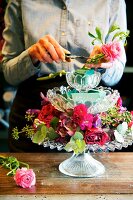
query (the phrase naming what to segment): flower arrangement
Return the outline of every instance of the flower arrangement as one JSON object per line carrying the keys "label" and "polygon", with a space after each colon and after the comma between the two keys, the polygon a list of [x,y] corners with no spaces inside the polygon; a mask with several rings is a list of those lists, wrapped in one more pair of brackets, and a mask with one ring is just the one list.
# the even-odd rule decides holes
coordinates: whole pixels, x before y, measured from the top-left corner
{"label": "flower arrangement", "polygon": [[13,129],[13,136],[15,139],[19,139],[19,134],[27,133],[27,137],[31,138],[33,143],[42,144],[46,142],[50,142],[62,144],[65,150],[69,152],[70,151],[74,151],[75,155],[84,152],[87,148],[88,145],[97,145],[102,146],[112,141],[116,141],[120,143],[124,143],[125,137],[129,136],[133,139],[133,112],[126,111],[128,110],[122,106],[122,101],[119,97],[116,104],[107,111],[95,114],[89,113],[89,108],[84,104],[80,104],[76,105],[71,108],[70,107],[65,109],[62,106],[62,112],[56,107],[51,104],[50,99],[44,97],[41,93],[42,101],[42,106],[41,110],[35,109],[29,109],[26,113],[26,118],[27,122],[32,123],[26,125],[22,130],[18,130],[17,127]]}
{"label": "flower arrangement", "polygon": [[[133,138],[133,112],[129,112],[127,109],[122,106],[122,101],[119,95],[114,98],[113,94],[104,94],[104,88],[100,97],[96,96],[93,102],[94,106],[101,107],[101,103],[103,103],[107,102],[112,105],[109,109],[102,110],[98,112],[92,112],[91,107],[86,103],[82,103],[80,102],[71,104],[73,100],[69,97],[74,93],[78,94],[79,98],[81,94],[81,96],[86,99],[88,94],[88,88],[83,93],[82,88],[79,92],[76,87],[72,86],[76,83],[74,78],[74,84],[72,81],[72,85],[68,83],[71,87],[76,88],[71,90],[67,91],[67,89],[62,93],[60,95],[56,94],[57,98],[57,104],[54,103],[55,99],[52,100],[53,96],[56,96],[54,91],[51,97],[48,94],[46,98],[41,92],[42,102],[42,107],[40,110],[36,109],[29,109],[26,113],[25,117],[27,121],[27,125],[20,130],[16,127],[15,127],[12,134],[15,139],[19,139],[19,134],[26,133],[27,137],[31,138],[33,143],[42,144],[50,142],[57,143],[61,144],[67,152],[74,151],[75,155],[83,152],[87,149],[89,145],[95,145],[102,146],[111,142],[111,141],[115,141],[122,144],[127,136]],[[103,41],[103,37],[100,28],[96,27],[96,36],[89,32],[89,36],[93,38],[92,44],[94,45],[95,41],[99,41],[101,43],[99,46],[95,46],[86,63],[82,68],[75,71],[74,74],[77,74],[77,80],[79,83],[80,76],[90,77],[95,76],[96,82],[99,75],[94,74],[94,70],[88,68],[87,64],[98,64],[104,62],[111,62],[117,59],[121,56],[121,47],[119,41],[125,39],[129,35],[129,31],[125,32],[120,31],[120,27],[114,24],[109,30],[107,34],[105,40],[105,44]],[[54,74],[51,74],[47,77],[42,77],[37,80],[44,80],[56,77],[56,75],[60,75],[60,76],[65,74],[64,69],[62,72],[58,72]],[[100,78],[98,82],[93,88],[91,95],[96,95],[96,93],[100,93],[99,89],[95,87],[99,84]],[[108,36],[115,31],[115,33],[110,43],[106,43]],[[109,101],[102,101],[106,95],[108,98],[115,102],[114,104],[109,103]],[[97,104],[97,98],[100,99],[99,104]],[[91,81],[94,82],[94,79]],[[88,78],[87,81],[88,84]]]}

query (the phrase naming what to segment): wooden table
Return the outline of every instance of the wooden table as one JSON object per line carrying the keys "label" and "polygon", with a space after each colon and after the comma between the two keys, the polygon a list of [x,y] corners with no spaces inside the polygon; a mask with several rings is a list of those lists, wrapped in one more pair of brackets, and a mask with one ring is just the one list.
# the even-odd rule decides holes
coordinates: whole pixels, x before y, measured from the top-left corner
{"label": "wooden table", "polygon": [[114,153],[105,153],[97,154],[93,155],[96,159],[100,161],[105,165],[106,169],[105,174],[99,177],[93,178],[75,178],[64,175],[58,171],[58,167],[61,162],[67,158],[70,157],[70,153],[18,153],[14,154],[6,153],[1,153],[1,155],[6,156],[15,156],[18,160],[22,161],[27,162],[34,171],[36,175],[37,180],[36,185],[29,189],[24,189],[17,186],[16,185],[12,177],[6,177],[7,170],[0,167],[0,200],[12,200],[16,199],[27,200],[32,200],[36,199],[43,200],[43,199],[48,200],[81,200],[79,199],[86,200],[133,200],[133,153],[124,153],[116,152]]}

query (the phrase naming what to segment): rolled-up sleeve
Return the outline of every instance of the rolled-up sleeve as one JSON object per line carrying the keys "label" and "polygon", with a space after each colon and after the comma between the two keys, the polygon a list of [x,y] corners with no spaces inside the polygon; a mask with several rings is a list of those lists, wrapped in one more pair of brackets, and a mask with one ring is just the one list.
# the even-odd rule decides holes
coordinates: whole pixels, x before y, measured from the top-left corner
{"label": "rolled-up sleeve", "polygon": [[11,0],[6,9],[5,16],[5,28],[3,32],[3,37],[5,41],[2,51],[3,57],[2,65],[3,71],[6,81],[10,83],[12,85],[17,85],[31,76],[35,74],[40,70],[34,66],[28,53],[28,50],[25,50],[25,46],[23,32],[23,28],[21,18],[21,14],[20,1],[18,0],[12,1],[14,0]]}
{"label": "rolled-up sleeve", "polygon": [[[121,43],[122,53],[120,59],[115,61],[112,63],[112,67],[108,69],[106,69],[106,71],[102,76],[102,80],[104,84],[108,86],[112,86],[116,84],[120,81],[121,77],[122,77],[125,66],[126,60],[126,56],[124,46],[124,40],[122,45]],[[110,26],[115,23],[119,25],[122,31],[126,31],[127,29],[126,11],[126,7],[125,2],[124,0],[113,0],[111,1],[110,18]]]}

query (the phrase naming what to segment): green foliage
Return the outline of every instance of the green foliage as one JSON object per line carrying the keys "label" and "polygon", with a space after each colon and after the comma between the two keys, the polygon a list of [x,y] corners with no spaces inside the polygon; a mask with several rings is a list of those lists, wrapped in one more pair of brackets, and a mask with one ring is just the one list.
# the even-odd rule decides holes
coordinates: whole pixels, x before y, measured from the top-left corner
{"label": "green foliage", "polygon": [[120,29],[120,28],[117,24],[113,24],[110,28],[107,34],[108,35],[113,32]]}
{"label": "green foliage", "polygon": [[59,137],[58,133],[57,135],[55,131],[52,127],[49,128],[45,126],[47,125],[42,124],[38,126],[37,129],[37,130],[34,134],[32,138],[32,142],[37,144],[41,144],[43,141],[48,140],[53,140]]}
{"label": "green foliage", "polygon": [[29,165],[28,164],[17,160],[18,159],[12,156],[8,157],[0,156],[0,164],[5,168],[11,170],[6,174],[9,176],[15,175],[17,169],[23,166],[24,168],[24,166],[28,169],[29,169]]}
{"label": "green foliage", "polygon": [[47,135],[47,127],[43,124],[42,124],[37,127],[37,131],[35,133],[32,138],[32,142],[35,143],[39,144],[43,142]]}
{"label": "green foliage", "polygon": [[20,132],[16,126],[12,131],[12,137],[16,140],[20,139],[19,138],[19,135],[23,133],[25,133],[29,139],[30,138],[34,135],[34,128],[31,126],[26,124],[26,126],[21,129],[21,130]]}
{"label": "green foliage", "polygon": [[[117,24],[113,24],[110,28],[105,38],[108,38],[111,33],[115,31],[115,33],[112,39],[112,41],[117,38],[120,40],[125,40],[125,46],[127,43],[126,38],[130,36],[129,35],[130,31],[128,29],[126,32],[122,31],[118,31],[120,30],[120,28]],[[93,33],[88,32],[88,35],[93,38],[94,38],[92,41],[92,45],[94,45],[96,40],[97,41],[98,41],[102,44],[104,44],[103,39],[103,34],[100,28],[98,27],[97,26],[95,30],[96,34],[96,35],[91,34]]]}
{"label": "green foliage", "polygon": [[59,118],[55,117],[54,116],[50,123],[51,127],[53,127],[55,130],[59,121]]}
{"label": "green foliage", "polygon": [[93,38],[94,38],[92,42],[92,44],[93,46],[96,40],[98,40],[102,45],[103,43],[103,37],[101,29],[98,27],[97,26],[95,30],[96,34],[96,35],[91,34],[93,33],[88,32],[88,35]]}
{"label": "green foliage", "polygon": [[54,140],[59,137],[59,136],[52,127],[51,127],[47,129],[47,136],[49,140]]}
{"label": "green foliage", "polygon": [[91,58],[91,59],[86,62],[86,64],[92,64],[90,63],[97,64],[98,63],[100,59],[104,58],[104,54],[100,53],[101,54],[97,54]]}
{"label": "green foliage", "polygon": [[74,151],[75,154],[78,154],[84,152],[85,148],[86,145],[84,139],[83,141],[83,137],[82,133],[78,132],[77,131],[74,135],[74,136],[71,137],[70,142],[67,143],[64,149],[69,152],[72,151]]}
{"label": "green foliage", "polygon": [[66,74],[66,71],[65,70],[61,70],[61,71],[54,73],[49,74],[48,76],[37,78],[38,81],[46,80],[54,78],[58,76],[60,76],[61,78],[61,76]]}
{"label": "green foliage", "polygon": [[101,116],[102,124],[110,127],[115,127],[120,123],[124,121],[125,122],[129,123],[132,119],[131,113],[129,111],[119,112],[119,108],[115,106],[114,107],[108,110],[106,114],[107,115],[102,115],[102,112],[100,116]]}
{"label": "green foliage", "polygon": [[30,121],[33,122],[33,120],[35,117],[35,115],[34,114],[27,114],[26,113],[25,118],[29,123]]}
{"label": "green foliage", "polygon": [[125,42],[124,44],[126,47],[127,43],[127,42],[126,38],[130,36],[129,35],[130,31],[126,31],[128,32],[117,32],[113,37],[112,42],[115,38],[119,38],[119,40],[124,40],[125,38]]}

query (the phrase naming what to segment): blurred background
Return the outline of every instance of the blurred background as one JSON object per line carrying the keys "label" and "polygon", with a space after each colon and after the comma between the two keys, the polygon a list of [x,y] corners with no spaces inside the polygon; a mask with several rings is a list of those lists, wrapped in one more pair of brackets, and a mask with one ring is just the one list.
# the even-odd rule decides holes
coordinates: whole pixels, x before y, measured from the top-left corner
{"label": "blurred background", "polygon": [[[126,106],[129,110],[133,110],[133,91],[132,87],[133,83],[133,55],[132,51],[133,45],[133,13],[132,9],[133,5],[133,1],[129,0],[125,0],[127,8],[127,20],[128,28],[130,31],[130,36],[128,39],[128,44],[126,48],[127,61],[125,69],[123,76],[121,80],[113,89],[118,89],[122,97],[123,101],[123,106]],[[14,87],[8,84],[4,79],[2,72],[0,70],[0,152],[8,152],[8,145],[7,141],[8,135],[8,119],[11,105],[17,88]],[[3,43],[2,32],[4,27],[4,23],[3,19],[5,10],[8,0],[0,0],[0,63],[2,58],[1,51]]]}

